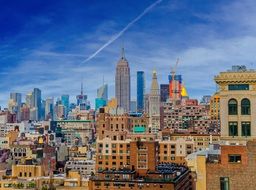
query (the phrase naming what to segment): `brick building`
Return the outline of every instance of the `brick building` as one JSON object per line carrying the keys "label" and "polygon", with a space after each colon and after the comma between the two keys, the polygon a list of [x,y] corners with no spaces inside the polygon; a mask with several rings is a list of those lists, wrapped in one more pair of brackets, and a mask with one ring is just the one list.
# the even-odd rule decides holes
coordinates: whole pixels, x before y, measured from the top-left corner
{"label": "brick building", "polygon": [[[169,158],[165,160],[165,156],[170,157],[171,152],[166,150],[172,147],[168,141],[163,141],[159,139],[157,134],[150,133],[148,126],[148,119],[147,115],[130,115],[126,114],[122,115],[114,115],[106,114],[101,108],[97,120],[97,132],[96,155],[96,164],[95,168],[96,174],[90,181],[90,190],[99,189],[144,189],[148,188],[157,189],[193,189],[193,184],[190,172],[187,167],[168,162]],[[172,142],[179,151],[175,151],[175,154],[179,154],[181,148],[185,150],[180,153],[182,154],[188,151],[187,149],[193,149],[193,145],[189,142],[189,146],[183,146],[174,141]],[[177,161],[177,163],[185,163]],[[178,149],[181,145],[183,147]]]}
{"label": "brick building", "polygon": [[255,182],[256,175],[255,171],[256,167],[255,156],[256,158],[256,140],[252,141],[248,141],[247,145],[225,145],[221,146],[221,154],[219,155],[219,159],[215,160],[207,159],[206,166],[206,180],[207,190],[228,190],[255,189],[256,185],[256,180]]}
{"label": "brick building", "polygon": [[161,123],[162,128],[167,128],[172,129],[173,133],[180,132],[193,132],[201,134],[208,134],[209,132],[214,133],[218,133],[219,123],[214,120],[211,120],[210,116],[209,115],[209,106],[207,105],[202,105],[198,104],[198,101],[193,99],[186,99],[188,100],[184,100],[178,104],[173,104],[173,102],[170,102],[162,103],[161,120],[162,125]]}

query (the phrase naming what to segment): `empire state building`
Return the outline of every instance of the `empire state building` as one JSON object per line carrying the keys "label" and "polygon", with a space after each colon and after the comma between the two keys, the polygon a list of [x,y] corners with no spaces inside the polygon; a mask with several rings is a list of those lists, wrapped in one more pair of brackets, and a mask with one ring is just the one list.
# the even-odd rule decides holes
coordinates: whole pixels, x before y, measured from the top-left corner
{"label": "empire state building", "polygon": [[130,108],[130,70],[128,62],[125,57],[124,52],[124,48],[122,48],[121,57],[117,64],[116,70],[115,83],[115,93],[118,105],[120,107],[124,108],[126,112],[129,112]]}

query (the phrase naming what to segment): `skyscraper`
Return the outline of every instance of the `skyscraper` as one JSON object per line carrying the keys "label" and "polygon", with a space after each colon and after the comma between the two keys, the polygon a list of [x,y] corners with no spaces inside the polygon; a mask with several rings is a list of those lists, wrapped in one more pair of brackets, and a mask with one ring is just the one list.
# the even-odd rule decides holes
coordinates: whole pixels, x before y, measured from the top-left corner
{"label": "skyscraper", "polygon": [[121,58],[118,62],[116,69],[115,82],[115,94],[117,99],[118,105],[119,106],[125,109],[126,113],[130,111],[130,70],[128,62],[125,57],[124,52],[124,48],[122,48],[121,57]]}
{"label": "skyscraper", "polygon": [[16,114],[16,117],[19,122],[21,118],[21,105],[22,97],[21,93],[10,93],[9,109],[12,112]]}
{"label": "skyscraper", "polygon": [[166,102],[169,97],[169,84],[160,84],[160,98],[161,102]]}
{"label": "skyscraper", "polygon": [[103,84],[100,88],[97,89],[97,98],[99,98],[104,99],[107,103],[108,99],[108,85],[107,84]]}
{"label": "skyscraper", "polygon": [[153,71],[151,87],[151,90],[149,96],[149,116],[158,115],[160,115],[160,98],[159,87],[157,79],[157,75],[156,71]]}
{"label": "skyscraper", "polygon": [[21,106],[22,97],[21,93],[10,93],[10,99],[14,100],[16,102],[17,106],[21,107],[19,106]]}
{"label": "skyscraper", "polygon": [[67,118],[69,110],[69,95],[62,95],[61,98],[62,105],[64,106],[65,110],[65,115],[64,113],[65,118]]}
{"label": "skyscraper", "polygon": [[90,104],[88,100],[87,99],[87,95],[84,94],[83,85],[83,83],[81,83],[81,94],[76,96],[77,102],[77,106],[81,107],[80,108],[80,110],[86,110],[90,109]]}
{"label": "skyscraper", "polygon": [[145,80],[144,71],[137,71],[137,112],[143,112],[144,108],[144,101],[145,85]]}
{"label": "skyscraper", "polygon": [[47,98],[45,102],[45,118],[46,120],[53,119],[54,117],[54,102],[53,98]]}
{"label": "skyscraper", "polygon": [[150,119],[149,123],[149,127],[153,133],[158,133],[158,132],[160,128],[160,96],[159,87],[157,79],[157,75],[156,71],[153,71],[151,87],[151,90],[148,98],[149,100],[149,115]]}
{"label": "skyscraper", "polygon": [[108,86],[107,84],[103,84],[100,88],[97,89],[97,98],[95,100],[95,110],[97,110],[102,107],[106,106],[108,99]]}
{"label": "skyscraper", "polygon": [[177,75],[173,72],[171,72],[171,74],[169,76],[169,97],[171,101],[174,101],[181,100],[182,96],[181,94],[182,90],[182,77],[181,75]]}
{"label": "skyscraper", "polygon": [[40,120],[42,116],[41,105],[41,90],[37,88],[34,88],[32,95],[32,101],[33,99],[32,106],[37,109],[34,110],[37,110],[36,117],[37,115],[36,120]]}
{"label": "skyscraper", "polygon": [[26,96],[26,105],[30,108],[34,107],[32,105],[34,104],[32,103],[33,101],[32,91],[30,94],[29,92]]}

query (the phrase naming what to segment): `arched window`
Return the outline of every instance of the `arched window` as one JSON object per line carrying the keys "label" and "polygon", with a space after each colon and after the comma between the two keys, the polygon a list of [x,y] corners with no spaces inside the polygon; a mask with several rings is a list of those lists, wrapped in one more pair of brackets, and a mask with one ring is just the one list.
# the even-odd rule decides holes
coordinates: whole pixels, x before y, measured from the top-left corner
{"label": "arched window", "polygon": [[230,99],[228,103],[228,111],[229,115],[237,115],[237,101],[234,99]]}
{"label": "arched window", "polygon": [[244,115],[250,115],[250,100],[246,98],[244,98],[243,100],[242,98],[241,105],[241,114]]}

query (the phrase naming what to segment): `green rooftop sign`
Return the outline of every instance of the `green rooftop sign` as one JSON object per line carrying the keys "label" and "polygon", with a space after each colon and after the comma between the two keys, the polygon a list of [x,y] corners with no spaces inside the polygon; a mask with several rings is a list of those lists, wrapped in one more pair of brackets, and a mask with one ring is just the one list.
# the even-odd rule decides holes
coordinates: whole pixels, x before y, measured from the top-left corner
{"label": "green rooftop sign", "polygon": [[136,126],[133,128],[133,132],[136,133],[145,133],[146,131],[146,130],[145,126]]}

